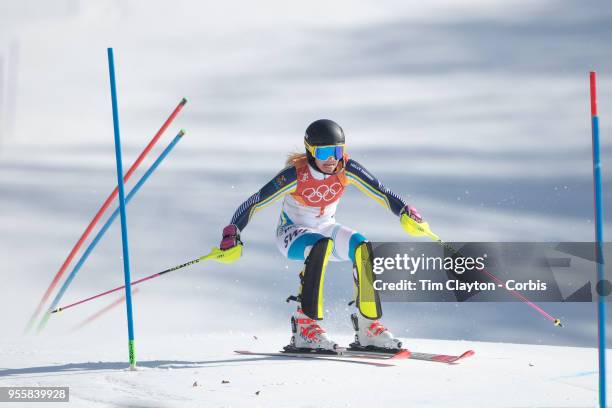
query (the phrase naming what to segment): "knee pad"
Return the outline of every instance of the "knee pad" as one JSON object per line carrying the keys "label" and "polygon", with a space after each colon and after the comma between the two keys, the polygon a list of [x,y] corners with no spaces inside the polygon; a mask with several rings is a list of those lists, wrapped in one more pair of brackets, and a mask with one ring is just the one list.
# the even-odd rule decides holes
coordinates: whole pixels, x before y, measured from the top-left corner
{"label": "knee pad", "polygon": [[361,242],[355,249],[355,280],[355,299],[356,305],[363,316],[369,319],[378,319],[383,315],[378,292],[374,289],[373,284],[375,277],[373,270],[373,250],[370,242]]}
{"label": "knee pad", "polygon": [[304,269],[300,275],[301,281],[300,298],[303,313],[312,319],[319,320],[323,319],[323,288],[325,273],[329,258],[333,248],[333,240],[330,238],[325,238],[316,242],[312,248],[305,262]]}

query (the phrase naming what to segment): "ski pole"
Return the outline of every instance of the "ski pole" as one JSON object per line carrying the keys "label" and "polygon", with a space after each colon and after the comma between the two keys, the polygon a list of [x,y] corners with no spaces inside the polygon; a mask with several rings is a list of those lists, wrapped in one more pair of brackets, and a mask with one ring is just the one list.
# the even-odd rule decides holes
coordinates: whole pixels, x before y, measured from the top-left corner
{"label": "ski pole", "polygon": [[[123,296],[106,306],[102,309],[90,316],[85,319],[73,327],[71,330],[73,332],[77,331],[100,317],[119,305],[125,301],[126,298],[124,294]],[[138,288],[132,290],[132,297],[138,293]]]}
{"label": "ski pole", "polygon": [[[104,202],[79,239],[72,249],[49,285],[25,328],[24,332],[27,333],[54,289],[72,260],[106,210],[118,194],[118,187],[117,185]],[[184,97],[179,103],[135,161],[125,174],[123,178],[125,183],[128,180],[144,159],[187,102]]]}
{"label": "ski pole", "polygon": [[[42,331],[45,327],[48,321],[50,311],[57,307],[69,286],[93,250],[117,217],[118,217],[120,209],[118,207],[112,214],[93,239],[80,258],[62,285],[49,307],[47,312],[43,316],[37,327],[38,332]],[[127,205],[161,163],[172,150],[176,144],[180,141],[185,132],[182,128],[179,132],[139,180],[125,198]]]}
{"label": "ski pole", "polygon": [[[214,260],[221,263],[232,263],[240,257],[242,252],[242,245],[239,245],[224,251],[214,247],[209,254],[203,256],[187,262],[148,276],[135,281],[131,282],[132,287],[138,284],[163,275],[170,272],[178,270],[205,260]],[[54,309],[49,313],[57,313],[78,305],[115,292],[125,288],[125,285],[115,288],[65,306]]]}
{"label": "ski pole", "polygon": [[[426,236],[435,241],[451,252],[456,255],[460,255],[459,251],[452,247],[451,245],[440,239],[440,237],[431,231],[427,222],[418,223],[405,214],[404,213],[401,218],[401,222],[406,232],[414,236]],[[552,322],[556,326],[563,327],[560,319],[554,317],[520,293],[514,290],[506,288],[508,292],[529,306],[548,320]],[[495,282],[504,286],[502,280],[484,268],[479,270],[495,281]]]}

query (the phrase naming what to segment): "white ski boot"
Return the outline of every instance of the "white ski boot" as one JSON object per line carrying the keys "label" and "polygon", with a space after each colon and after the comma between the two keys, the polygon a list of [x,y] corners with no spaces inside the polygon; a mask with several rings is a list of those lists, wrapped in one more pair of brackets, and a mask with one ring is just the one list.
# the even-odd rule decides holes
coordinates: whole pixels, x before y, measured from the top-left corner
{"label": "white ski boot", "polygon": [[364,317],[358,312],[351,315],[351,319],[355,332],[355,342],[350,344],[350,349],[381,351],[396,351],[401,349],[403,343],[398,339],[394,338],[393,334],[389,331],[377,320],[371,320]]}
{"label": "white ski boot", "polygon": [[291,316],[292,335],[290,345],[285,347],[285,351],[306,351],[327,352],[334,353],[338,346],[338,344],[329,338],[326,332],[320,326],[316,320],[312,319],[304,314],[300,308]]}

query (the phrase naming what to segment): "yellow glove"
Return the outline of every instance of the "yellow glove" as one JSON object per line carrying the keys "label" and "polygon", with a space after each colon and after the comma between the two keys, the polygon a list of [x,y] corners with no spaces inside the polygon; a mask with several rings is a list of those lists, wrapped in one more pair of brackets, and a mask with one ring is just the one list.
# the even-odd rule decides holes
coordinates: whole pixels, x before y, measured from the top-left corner
{"label": "yellow glove", "polygon": [[220,263],[227,263],[225,264],[233,263],[241,257],[243,245],[241,243],[223,251],[217,247],[213,247],[210,253],[202,257],[201,260],[212,260],[216,261]]}
{"label": "yellow glove", "polygon": [[406,232],[412,236],[425,236],[429,237],[433,240],[440,241],[440,238],[434,233],[430,230],[428,223],[422,221],[418,222],[412,218],[405,212],[400,216],[400,221],[403,228]]}

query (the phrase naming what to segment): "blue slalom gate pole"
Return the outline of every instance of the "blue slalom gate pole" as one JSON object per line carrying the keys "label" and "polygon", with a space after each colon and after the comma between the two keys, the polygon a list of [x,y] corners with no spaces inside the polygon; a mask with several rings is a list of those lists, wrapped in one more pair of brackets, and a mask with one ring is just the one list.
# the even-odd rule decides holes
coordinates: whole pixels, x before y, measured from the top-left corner
{"label": "blue slalom gate pole", "polygon": [[599,121],[597,109],[596,72],[590,71],[590,78],[591,113],[592,133],[593,169],[594,193],[595,238],[597,277],[597,282],[596,286],[598,295],[597,307],[598,327],[598,346],[599,368],[599,403],[601,408],[606,408],[606,318],[605,289],[606,285],[605,276],[605,268],[603,252],[603,217],[602,184],[600,157],[599,128]]}
{"label": "blue slalom gate pole", "polygon": [[118,184],[119,196],[119,202],[121,225],[123,255],[125,290],[128,331],[128,340],[129,362],[131,369],[135,369],[136,364],[134,340],[133,315],[132,305],[130,268],[128,242],[127,219],[125,207],[125,196],[123,178],[123,172],[119,123],[116,88],[113,49],[107,48],[108,58],[111,93],[114,131],[114,138]]}
{"label": "blue slalom gate pole", "polygon": [[[53,300],[47,312],[38,326],[37,331],[43,330],[46,325],[52,312],[57,306],[75,277],[98,243],[107,231],[119,214],[119,208],[114,211],[86,249],[81,257],[64,282],[62,286]],[[161,163],[172,150],[176,144],[180,141],[185,132],[182,128],[180,131],[154,162],[126,196],[125,201],[127,205]]]}

